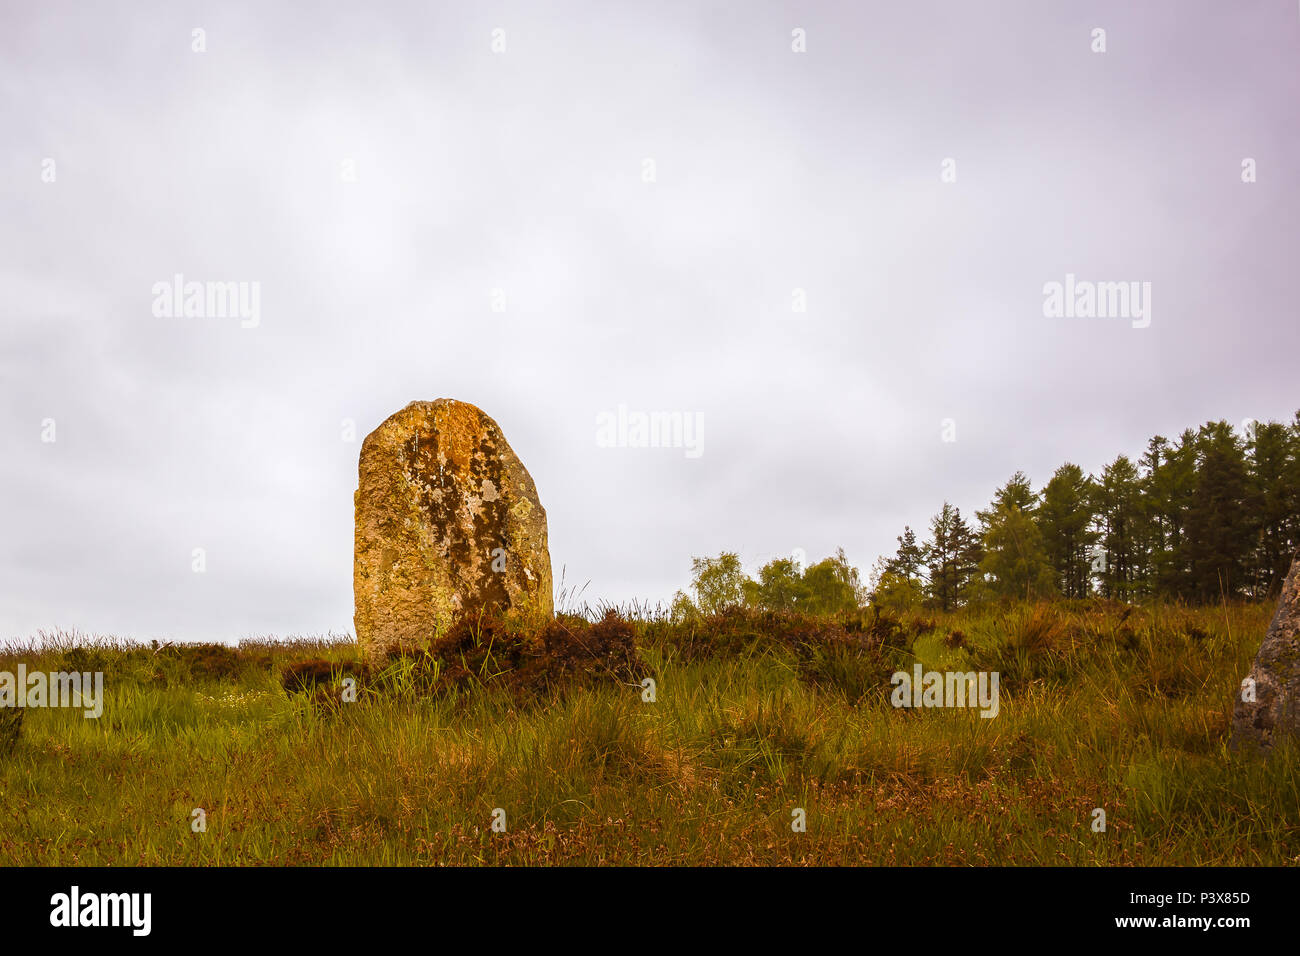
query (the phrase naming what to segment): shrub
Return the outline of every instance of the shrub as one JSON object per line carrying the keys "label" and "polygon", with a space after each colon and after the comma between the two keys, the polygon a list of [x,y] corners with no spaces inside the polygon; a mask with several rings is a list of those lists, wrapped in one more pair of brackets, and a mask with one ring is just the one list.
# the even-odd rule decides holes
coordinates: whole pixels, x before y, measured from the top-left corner
{"label": "shrub", "polygon": [[[212,643],[196,644],[169,644],[159,647],[155,653],[160,660],[171,664],[172,668],[180,672],[178,678],[202,681],[236,680],[249,671],[270,669],[272,661],[271,655],[262,650],[246,651],[228,645]],[[166,680],[168,676],[165,670],[155,670],[155,676]]]}
{"label": "shrub", "polygon": [[25,711],[19,708],[2,707],[0,711],[0,757],[7,756],[16,747],[21,731]]}
{"label": "shrub", "polygon": [[344,676],[363,678],[368,675],[368,669],[363,664],[347,662],[341,663],[332,663],[318,657],[288,664],[281,671],[280,682],[286,692],[291,693],[316,690],[320,685],[331,685]]}
{"label": "shrub", "polygon": [[433,641],[424,660],[415,660],[417,669],[434,672],[433,685],[436,692],[483,686],[502,686],[518,698],[563,688],[607,682],[632,683],[640,681],[642,665],[637,649],[635,628],[617,610],[609,609],[599,621],[593,623],[578,615],[562,614],[538,628],[522,628],[491,612],[465,616],[455,622],[445,635]]}

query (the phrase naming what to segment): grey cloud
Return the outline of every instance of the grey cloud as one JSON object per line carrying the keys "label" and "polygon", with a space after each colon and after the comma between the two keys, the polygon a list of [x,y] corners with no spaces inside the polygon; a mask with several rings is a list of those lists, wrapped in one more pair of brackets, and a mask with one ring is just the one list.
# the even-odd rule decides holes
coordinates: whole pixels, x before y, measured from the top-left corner
{"label": "grey cloud", "polygon": [[[920,528],[946,497],[970,512],[1018,467],[1040,484],[1065,459],[1089,469],[1206,418],[1288,418],[1294,411],[1297,126],[1296,9],[1286,4],[1100,3],[1062,11],[1031,2],[987,6],[952,1],[898,5],[698,4],[313,5],[228,4],[198,12],[163,4],[49,4],[7,12],[0,36],[0,342],[3,535],[0,539],[0,639],[56,625],[148,637],[232,640],[250,634],[351,630],[351,499],[358,447],[339,437],[345,417],[363,434],[412,398],[473,400],[497,419],[536,480],[550,519],[554,565],[591,598],[667,600],[687,580],[690,556],[738,547],[749,564],[800,546],[816,559],[841,544],[864,570],[908,523]],[[1041,286],[1065,276],[1153,282],[1153,325],[1044,319]],[[154,318],[150,287],[178,272],[192,279],[260,282],[263,323]],[[702,413],[706,453],[596,447],[594,417],[619,405]],[[1108,29],[1108,53],[1089,52],[1092,27]],[[1242,185],[1239,164],[1256,157],[1260,181]],[[808,30],[808,53],[790,53],[792,28]],[[208,52],[189,51],[193,26],[208,30]],[[208,573],[190,572],[192,548],[207,549]],[[507,53],[490,53],[492,28],[507,30]],[[58,443],[39,441],[44,418],[57,419]],[[40,182],[43,158],[57,160],[57,183]],[[957,183],[939,181],[944,158],[957,160]],[[940,422],[955,419],[959,441],[941,443]],[[808,313],[790,312],[793,289],[806,290]],[[356,161],[357,183],[339,181],[344,159]],[[641,182],[642,159],[655,159],[657,182]],[[491,311],[494,288],[505,290],[507,312]]]}

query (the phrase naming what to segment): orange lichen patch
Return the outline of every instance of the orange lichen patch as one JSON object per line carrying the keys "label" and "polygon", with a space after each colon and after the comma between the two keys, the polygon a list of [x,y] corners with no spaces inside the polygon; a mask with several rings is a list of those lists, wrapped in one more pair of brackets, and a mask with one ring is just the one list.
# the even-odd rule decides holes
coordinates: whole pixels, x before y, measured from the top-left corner
{"label": "orange lichen patch", "polygon": [[496,435],[483,433],[482,426],[483,420],[490,420],[480,409],[469,403],[456,402],[447,404],[436,403],[431,415],[424,417],[423,427],[426,437],[435,440],[440,453],[440,463],[459,472],[469,471],[475,454],[495,454]]}

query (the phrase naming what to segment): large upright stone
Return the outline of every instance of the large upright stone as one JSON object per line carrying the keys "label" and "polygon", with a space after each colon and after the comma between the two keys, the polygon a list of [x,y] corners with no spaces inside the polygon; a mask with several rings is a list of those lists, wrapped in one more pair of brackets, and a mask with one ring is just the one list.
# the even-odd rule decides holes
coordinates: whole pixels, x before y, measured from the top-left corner
{"label": "large upright stone", "polygon": [[549,616],[554,611],[546,518],[531,477],[509,446],[496,422],[475,406],[450,399],[412,403],[382,423],[362,444],[356,505],[354,573],[355,625],[360,649],[373,664],[393,649],[425,648],[432,636],[461,613],[487,608],[520,609]]}
{"label": "large upright stone", "polygon": [[1247,677],[1237,695],[1233,720],[1233,746],[1253,742],[1268,750],[1280,736],[1300,734],[1300,554],[1296,554],[1284,583],[1277,609]]}

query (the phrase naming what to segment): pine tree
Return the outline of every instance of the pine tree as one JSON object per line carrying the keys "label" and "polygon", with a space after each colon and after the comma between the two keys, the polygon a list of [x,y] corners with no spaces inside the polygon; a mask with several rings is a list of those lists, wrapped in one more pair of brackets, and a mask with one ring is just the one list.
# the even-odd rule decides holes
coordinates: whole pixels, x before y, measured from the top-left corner
{"label": "pine tree", "polygon": [[1141,484],[1138,470],[1126,456],[1121,455],[1105,468],[1095,494],[1095,524],[1103,554],[1101,564],[1094,566],[1101,592],[1107,597],[1125,601],[1133,599],[1141,589],[1142,553],[1140,538],[1141,516]]}
{"label": "pine tree", "polygon": [[1068,462],[1059,468],[1044,488],[1037,518],[1047,558],[1052,568],[1057,589],[1067,598],[1084,598],[1090,593],[1090,566],[1097,533],[1093,527],[1093,481],[1076,465]]}
{"label": "pine tree", "polygon": [[1248,588],[1252,597],[1277,597],[1300,538],[1300,487],[1296,480],[1300,473],[1296,463],[1300,452],[1300,431],[1294,431],[1281,423],[1257,423],[1247,438],[1249,496],[1253,502],[1257,519],[1257,536],[1247,570]]}
{"label": "pine tree", "polygon": [[1188,596],[1188,563],[1185,538],[1186,517],[1195,488],[1198,439],[1196,433],[1189,429],[1182,433],[1176,446],[1171,445],[1162,437],[1153,438],[1143,462],[1147,472],[1143,480],[1139,511],[1150,533],[1151,542],[1147,561],[1152,592],[1168,596]]}
{"label": "pine tree", "polygon": [[931,521],[931,540],[926,550],[929,576],[928,589],[929,597],[946,612],[963,604],[972,579],[977,572],[982,552],[978,538],[962,517],[959,510],[945,501],[941,510]]}
{"label": "pine tree", "polygon": [[1055,590],[1052,572],[1039,527],[1035,521],[1039,500],[1025,475],[1018,471],[995,495],[990,510],[976,512],[980,521],[983,553],[980,569],[985,574],[990,592],[1000,597],[1034,599],[1051,595]]}
{"label": "pine tree", "polygon": [[1167,465],[1170,454],[1169,442],[1162,436],[1155,436],[1148,442],[1147,450],[1138,462],[1140,491],[1137,509],[1144,528],[1145,558],[1149,590],[1158,594],[1162,575],[1171,558],[1172,521],[1169,512],[1166,488],[1169,471]]}
{"label": "pine tree", "polygon": [[917,582],[921,580],[926,560],[925,547],[918,543],[915,533],[909,526],[905,526],[904,534],[897,537],[899,547],[895,557],[888,562],[885,569],[886,572],[896,574],[912,582]]}
{"label": "pine tree", "polygon": [[1195,600],[1209,602],[1243,591],[1247,583],[1246,562],[1256,535],[1251,507],[1243,444],[1226,421],[1206,423],[1199,432],[1195,491],[1186,514],[1185,545],[1188,567],[1188,593]]}
{"label": "pine tree", "polygon": [[983,546],[979,534],[971,528],[962,516],[959,509],[954,509],[955,518],[952,535],[950,539],[955,557],[956,587],[956,596],[959,604],[966,604],[974,590],[974,585],[980,580],[980,567],[983,557]]}

